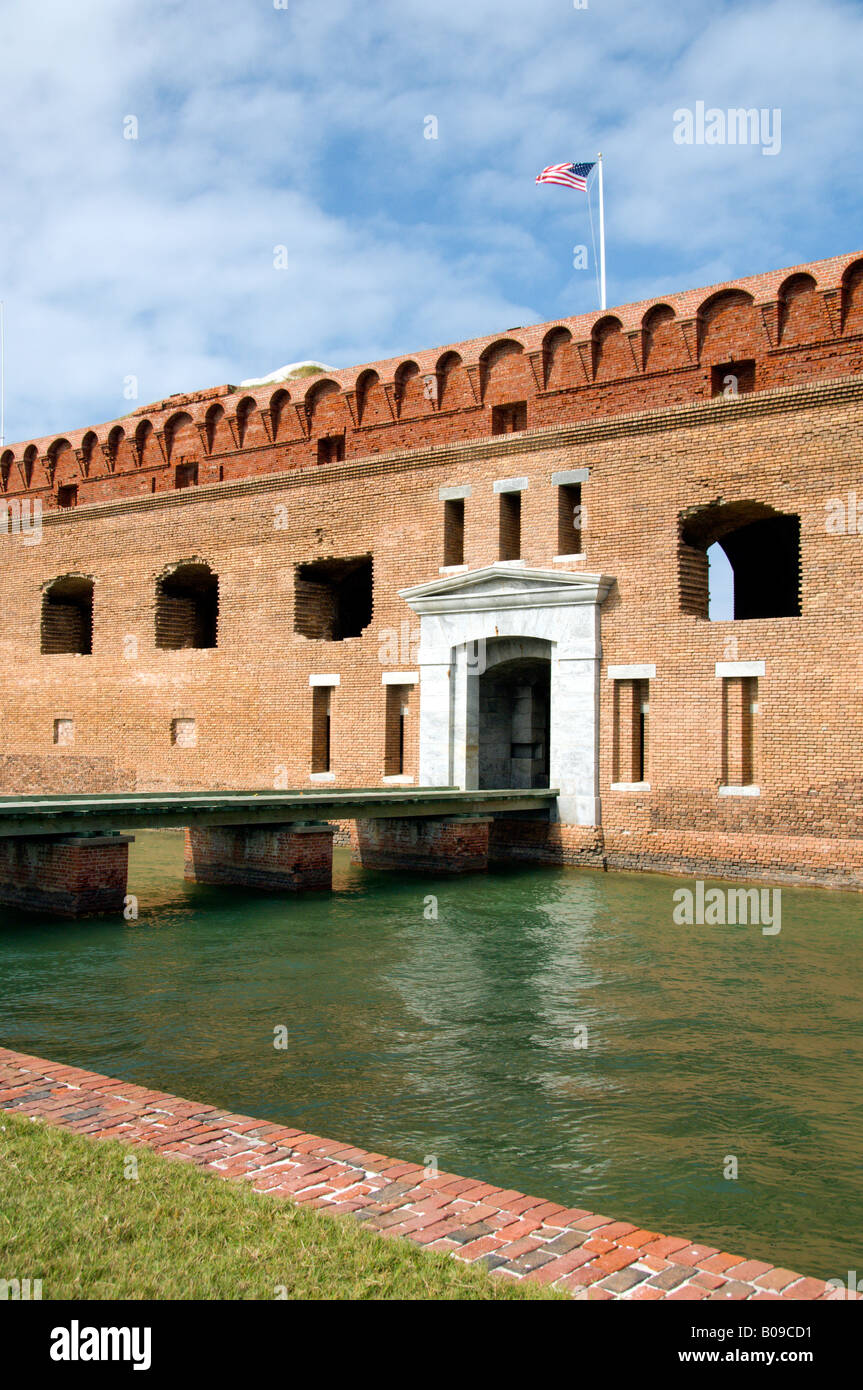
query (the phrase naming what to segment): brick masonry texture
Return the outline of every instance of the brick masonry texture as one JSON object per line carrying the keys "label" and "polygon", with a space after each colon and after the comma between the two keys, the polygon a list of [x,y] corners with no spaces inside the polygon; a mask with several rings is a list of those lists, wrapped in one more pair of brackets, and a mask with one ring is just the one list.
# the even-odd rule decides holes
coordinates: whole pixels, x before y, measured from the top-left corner
{"label": "brick masonry texture", "polygon": [[454,818],[442,820],[402,819],[385,818],[356,821],[356,842],[353,855],[355,861],[370,869],[397,869],[402,871],[464,873],[485,869],[488,865],[490,820],[486,818]]}
{"label": "brick masonry texture", "polygon": [[287,826],[275,826],[205,829],[193,827],[185,831],[184,877],[198,882],[221,883],[273,890],[331,889],[332,885],[332,849],[335,829],[325,825],[317,829],[297,829]]}
{"label": "brick masonry texture", "polygon": [[401,1237],[466,1262],[485,1266],[497,1276],[549,1285],[581,1300],[840,1300],[859,1296],[765,1262],[747,1260],[683,1238],[672,1238],[622,1222],[448,1173],[426,1178],[424,1168],[344,1144],[67,1066],[0,1048],[0,1107],[95,1139],[108,1138],[146,1147],[225,1179],[250,1183],[255,1190],[361,1221],[388,1237]]}
{"label": "brick masonry texture", "polygon": [[126,893],[129,837],[95,837],[86,838],[66,837],[50,839],[0,839],[0,903],[66,917],[76,917],[93,913],[123,911]]}
{"label": "brick masonry texture", "polygon": [[[312,773],[340,787],[380,787],[391,768],[393,743],[382,673],[416,670],[417,625],[398,590],[436,578],[444,561],[444,488],[464,488],[464,563],[474,570],[500,557],[500,478],[526,478],[521,494],[521,554],[527,566],[608,574],[617,581],[602,608],[600,755],[601,830],[562,826],[537,841],[526,827],[510,831],[510,847],[522,858],[863,887],[863,718],[859,624],[863,539],[856,528],[832,535],[825,524],[828,501],[863,492],[863,259],[857,253],[615,309],[248,392],[221,387],[163,401],[103,426],[9,447],[0,457],[0,476],[13,530],[21,501],[43,503],[42,537],[4,533],[6,618],[0,638],[0,684],[5,712],[0,738],[0,792],[310,786]],[[679,551],[682,520],[718,502],[797,515],[801,526],[801,616],[711,622],[690,611],[699,557]],[[360,634],[334,642],[296,632],[297,565],[372,556],[372,616]],[[208,566],[218,578],[218,645],[168,650],[155,646],[156,581],[179,563]],[[719,796],[726,734],[717,661],[763,661],[751,749],[760,796]],[[615,729],[608,665],[651,664],[646,788],[615,790]],[[45,586],[66,575],[94,581],[93,654],[40,654],[40,618]],[[551,474],[586,469],[580,553],[559,562],[559,493]],[[404,687],[403,779],[417,778],[418,687]],[[330,688],[327,768],[320,718],[313,738],[313,674],[340,677]],[[494,409],[525,401],[527,429],[493,436]],[[318,464],[318,440],[343,433],[344,460]],[[741,395],[716,397],[716,380],[736,365]],[[198,484],[177,489],[177,470],[195,464]],[[77,507],[58,507],[58,488],[77,486]],[[54,744],[55,720],[71,729],[71,743]],[[190,720],[196,735],[188,744],[171,739]]]}

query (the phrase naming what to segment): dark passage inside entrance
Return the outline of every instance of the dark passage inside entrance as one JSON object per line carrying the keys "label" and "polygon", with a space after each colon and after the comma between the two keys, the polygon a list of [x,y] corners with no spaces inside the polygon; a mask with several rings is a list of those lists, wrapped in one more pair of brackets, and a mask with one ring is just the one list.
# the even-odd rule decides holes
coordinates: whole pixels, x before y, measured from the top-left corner
{"label": "dark passage inside entrance", "polygon": [[526,659],[504,662],[481,674],[479,690],[479,789],[549,787],[550,662],[542,659]]}

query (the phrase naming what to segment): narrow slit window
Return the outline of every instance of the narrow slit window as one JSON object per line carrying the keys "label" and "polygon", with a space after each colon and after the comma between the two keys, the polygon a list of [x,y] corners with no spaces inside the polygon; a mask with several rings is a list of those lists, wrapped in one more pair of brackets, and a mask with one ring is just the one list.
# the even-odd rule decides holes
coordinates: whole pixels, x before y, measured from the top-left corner
{"label": "narrow slit window", "polygon": [[411,686],[393,684],[386,687],[384,776],[399,776],[405,774],[406,732]]}
{"label": "narrow slit window", "polygon": [[756,780],[755,759],[755,717],[758,706],[758,677],[728,677],[723,679],[723,751],[722,784],[728,786],[753,786]]}
{"label": "narrow slit window", "polygon": [[613,782],[623,784],[638,784],[647,782],[649,741],[649,681],[645,679],[615,680],[614,688]]}
{"label": "narrow slit window", "polygon": [[580,484],[562,485],[558,489],[558,532],[557,545],[559,555],[570,555],[582,553],[582,530],[583,514]]}
{"label": "narrow slit window", "polygon": [[639,782],[646,781],[648,741],[649,695],[649,683],[644,680],[633,681],[634,690],[633,695],[634,710],[633,731],[634,742],[633,757],[633,780]]}
{"label": "narrow slit window", "polygon": [[444,507],[444,566],[456,566],[464,563],[464,536],[465,508],[464,499],[445,500]]}
{"label": "narrow slit window", "polygon": [[331,771],[331,686],[315,686],[312,690],[312,773],[325,773]]}
{"label": "narrow slit window", "polygon": [[521,558],[521,491],[500,493],[499,532],[499,560],[513,560]]}

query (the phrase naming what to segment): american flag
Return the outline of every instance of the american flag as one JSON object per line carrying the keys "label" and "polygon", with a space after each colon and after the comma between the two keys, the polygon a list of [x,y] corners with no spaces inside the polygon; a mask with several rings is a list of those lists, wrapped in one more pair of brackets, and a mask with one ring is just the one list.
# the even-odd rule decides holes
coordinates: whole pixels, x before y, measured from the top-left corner
{"label": "american flag", "polygon": [[555,183],[582,191],[587,191],[587,176],[595,166],[595,162],[581,163],[573,163],[569,162],[548,166],[536,178],[536,183]]}

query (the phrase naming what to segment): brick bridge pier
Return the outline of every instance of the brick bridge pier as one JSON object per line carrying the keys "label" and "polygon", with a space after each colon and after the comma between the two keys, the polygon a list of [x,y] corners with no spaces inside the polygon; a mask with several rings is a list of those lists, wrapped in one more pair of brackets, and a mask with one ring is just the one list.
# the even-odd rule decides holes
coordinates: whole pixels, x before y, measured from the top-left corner
{"label": "brick bridge pier", "polygon": [[124,910],[127,885],[129,831],[147,828],[185,828],[185,877],[195,881],[283,891],[332,888],[332,847],[336,828],[330,821],[356,821],[358,861],[366,868],[442,873],[480,872],[488,866],[490,829],[496,817],[548,821],[554,814],[558,792],[554,788],[468,791],[450,787],[332,792],[231,791],[206,793],[134,793],[0,798],[0,905],[70,918]]}

